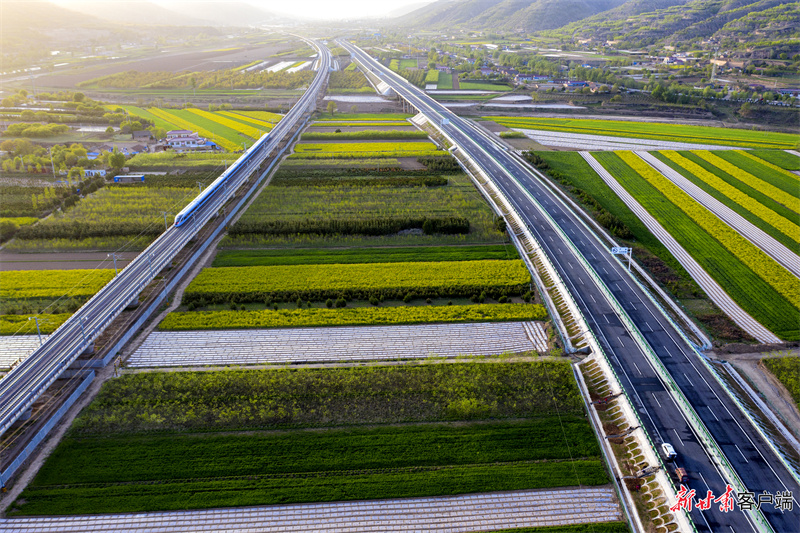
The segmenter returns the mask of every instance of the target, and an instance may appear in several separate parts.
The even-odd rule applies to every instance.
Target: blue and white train
[[[242,154],[242,156],[238,159],[209,186],[202,191],[198,196],[176,215],[175,220],[175,226],[180,226],[190,219],[217,191],[226,189],[228,185],[228,180],[235,176],[238,171],[246,167],[253,162],[257,154],[268,142],[270,138],[270,133],[266,133],[261,138]]]

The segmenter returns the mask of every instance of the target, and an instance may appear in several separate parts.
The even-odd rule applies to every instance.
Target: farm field
[[[510,91],[511,87],[505,84],[498,84],[489,82],[473,81],[460,81],[459,86],[461,90],[470,90],[493,91]]]
[[[500,117],[484,117],[485,120],[491,120],[506,127],[536,129],[575,133],[663,140],[669,141],[736,146],[748,148],[781,149],[790,149],[796,146],[797,139],[795,135],[781,133],[756,131],[739,129],[655,123],[605,120],[546,118]]]
[[[17,335],[33,335],[37,333],[35,322],[27,318],[37,315],[24,314],[20,315],[10,314],[0,315],[0,336]],[[71,313],[49,313],[45,315],[39,315],[39,330],[43,335],[52,333],[71,316]]]
[[[749,151],[751,154],[761,159],[786,170],[800,170],[800,158],[781,150],[761,150],[758,149]]]
[[[726,291],[746,311],[781,338],[788,340],[800,339],[800,331],[798,327],[797,280],[784,269],[684,193],[630,152],[604,152],[595,154],[597,159],[673,236]],[[663,202],[664,196],[671,201]]]
[[[495,362],[362,368],[134,374],[107,383],[96,400],[80,416],[29,487],[12,506],[11,515],[121,512],[316,501],[355,500],[608,483],[596,439],[582,412],[582,405],[568,362],[503,363]],[[261,409],[253,409],[250,398],[271,398]],[[553,424],[562,428],[554,438]],[[207,432],[226,430],[225,436]]]
[[[663,151],[654,153],[654,155],[715,198],[790,249],[796,248],[800,242],[800,227],[794,221],[779,214],[753,199],[740,190],[676,152]]]
[[[776,358],[765,358],[761,361],[768,370],[784,385],[791,395],[796,405],[800,408],[800,357],[778,357]]]
[[[440,297],[467,297],[480,294],[496,299],[502,296],[517,296],[527,291],[531,281],[529,273],[521,260],[511,261],[480,261],[307,265],[208,268],[199,274],[186,289],[183,301],[188,304],[202,302],[207,304],[233,302],[258,302],[268,298],[276,302],[302,300],[323,301],[330,298],[359,299],[401,299],[410,294],[423,298]]]
[[[357,249],[285,250],[233,250],[219,251],[213,263],[212,267],[287,265],[312,264],[334,264],[439,261],[461,261],[519,259],[518,251],[511,244],[501,245],[442,247],[430,246]]]
[[[429,142],[398,141],[396,142],[323,143],[298,143],[289,159],[356,159],[364,157],[372,158],[389,157],[423,157],[447,154]]]
[[[705,159],[700,157],[698,153],[694,151],[680,151],[679,154],[725,182],[729,185],[739,190],[751,198],[783,217],[791,221],[797,219],[797,215],[795,210],[788,207],[760,189],[757,185],[753,186],[733,176]]]
[[[532,303],[530,276],[478,192],[450,156],[418,158],[412,170],[404,170],[397,162],[392,166],[372,166],[369,154],[351,161],[368,165],[362,168],[322,168],[316,165],[287,165],[279,170],[221,242],[213,266],[200,273],[185,291],[181,306],[161,323],[162,330],[257,328],[539,320],[547,319],[542,307]],[[392,143],[364,142],[355,138],[382,132],[370,129],[341,142],[299,144],[297,150],[305,146],[326,146],[361,157],[360,147]],[[373,121],[386,115],[355,115]],[[415,142],[419,146],[435,148],[431,142]]]
[[[164,211],[174,216],[197,195],[197,188],[164,188],[107,186],[88,196],[66,211],[43,220],[35,225],[23,227],[17,232],[15,240],[7,245],[7,249],[18,251],[44,251],[90,249],[105,249],[113,252],[126,243],[128,248],[143,249],[156,236],[164,231]]]
[[[400,325],[435,323],[466,323],[547,320],[546,309],[542,305],[511,304],[443,305],[429,306],[407,306],[357,307],[341,309],[316,308],[298,309],[279,309],[241,310],[234,311],[228,310],[184,312],[172,312],[158,325],[161,331],[189,331],[194,330],[314,327]]]
[[[308,248],[316,247],[469,244],[498,244],[504,241],[503,235],[495,228],[493,215],[466,176],[446,173],[449,183],[439,187],[366,187],[354,186],[266,187],[248,210],[231,229],[220,245],[224,249],[248,247],[285,247]],[[423,231],[399,233],[407,229],[422,228],[426,220],[430,221],[431,232],[427,234]],[[434,226],[440,224],[450,225],[452,229],[438,234]]]
[[[5,315],[55,314],[70,313],[74,311],[108,282],[115,275],[113,269],[32,270],[0,271],[0,314],[5,334],[12,334],[20,328],[14,326],[19,320]],[[55,323],[60,319],[54,317]]]

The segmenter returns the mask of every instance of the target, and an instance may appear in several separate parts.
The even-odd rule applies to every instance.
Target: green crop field
[[[271,122],[248,116],[236,112],[224,111],[220,111],[214,114],[223,117],[228,118],[247,125],[254,126],[261,131],[266,132],[272,129],[275,124]]]
[[[702,158],[694,151],[680,151],[679,154],[694,163],[698,165],[706,171],[716,176],[724,181],[730,186],[734,187],[784,218],[791,221],[797,219],[797,214],[794,210],[779,202],[756,186],[752,186],[731,175],[709,162]]]
[[[185,168],[188,167],[201,167],[204,169],[217,169],[221,174],[226,167],[236,161],[239,156],[238,154],[202,152],[190,153],[180,153],[168,151],[167,152],[147,153],[136,154],[126,163],[131,167],[135,169],[171,169],[177,167]]]
[[[36,315],[0,315],[0,336],[15,335],[32,335],[37,333],[36,324],[33,320],[29,320],[29,317],[38,316],[39,325],[39,329],[42,334],[49,334],[53,332],[72,315],[69,313],[52,313],[54,314]]]
[[[16,271],[6,271],[0,272],[0,299],[5,305],[14,300],[49,299],[59,298],[63,296],[74,298],[86,298],[93,295],[98,291],[114,276],[114,271],[113,269],[93,269]]]
[[[690,199],[686,200],[673,187],[666,196],[670,201],[664,202],[665,194],[649,181],[655,177],[649,175],[647,180],[621,160],[617,153],[601,152],[594,156],[671,234],[726,291],[744,309],[766,327],[782,338],[789,340],[800,338],[800,328],[798,324],[798,309],[788,299],[798,297],[790,295],[791,275],[784,270],[786,276],[773,266],[774,262],[747,242],[727,240],[737,238],[720,226],[721,221]],[[762,274],[784,289],[779,290],[751,268],[770,271]],[[685,212],[684,208],[692,210],[691,215]],[[673,201],[681,201],[680,208]],[[704,229],[714,232],[713,236]],[[770,276],[777,275],[778,280]],[[784,288],[782,283],[789,283]]]
[[[697,155],[713,164],[730,175],[746,184],[763,192],[796,213],[800,213],[800,177],[788,171],[781,169],[776,170],[769,167],[767,162],[760,163],[758,159],[736,151],[722,151],[715,153],[700,151],[695,151]]]
[[[800,357],[779,357],[775,358],[763,358],[762,362],[788,390],[794,400],[795,404],[800,408]]]
[[[245,117],[254,118],[274,125],[282,119],[283,115],[276,113],[264,111],[256,111],[238,110],[231,113],[238,115],[241,115]]]
[[[331,121],[337,121],[346,120],[351,122],[355,121],[378,122],[376,123],[387,122],[393,122],[404,121],[414,115],[401,113],[350,113],[346,114],[338,113],[319,113],[315,120],[318,122]]]
[[[416,142],[412,141],[404,142],[393,142],[327,143],[299,143],[295,145],[294,152],[289,158],[294,159],[314,158],[319,159],[335,158],[388,157],[415,157],[433,155],[437,153],[446,153],[439,150],[437,146],[430,142]]]
[[[750,153],[755,156],[768,162],[787,170],[800,170],[800,158],[781,150],[751,150]]]
[[[242,121],[237,120],[227,116],[198,109],[190,109],[189,111],[201,118],[223,126],[246,136],[253,140],[257,140],[267,132],[268,128],[263,127],[259,128]]]
[[[118,108],[121,108],[125,110],[131,115],[135,115],[153,121],[155,126],[163,129],[167,131],[181,128],[178,125],[165,118],[163,114],[160,113],[157,115],[148,110],[140,107],[129,105],[110,105],[105,107],[111,112]]]
[[[598,484],[608,483],[596,439],[583,414],[583,407],[568,361],[516,363],[463,363],[443,365],[408,365],[384,367],[130,374],[105,383],[97,398],[81,414],[29,486],[11,506],[8,515],[67,514],[144,511],[322,501],[360,500]]]
[[[224,250],[217,253],[212,267],[253,266],[315,264],[339,264],[436,261],[458,261],[519,259],[515,246],[509,245],[498,245],[445,247],[435,247],[431,246],[411,247],[329,250],[302,249],[280,250]]]
[[[382,139],[395,139],[399,140],[406,139],[427,139],[427,135],[424,131],[410,130],[360,130],[362,131],[342,132],[307,132],[302,134],[301,141],[324,140],[359,140]]]
[[[473,90],[496,91],[510,91],[511,87],[505,84],[497,84],[489,82],[479,82],[481,81],[473,82],[461,81],[459,84],[461,90]]]
[[[452,74],[450,73],[440,72],[439,74],[437,88],[438,89],[446,90],[453,89]]]
[[[259,302],[269,298],[275,301],[294,301],[300,298],[304,300],[321,301],[331,298],[359,299],[366,300],[372,298],[401,299],[410,293],[420,297],[467,297],[484,293],[491,298],[522,294],[528,290],[531,276],[521,260],[504,261],[479,261],[304,265],[207,268],[198,275],[186,289],[183,301],[187,303]]]
[[[197,115],[188,110],[165,110],[152,108],[151,113],[174,124],[179,129],[184,129],[196,132],[202,137],[212,141],[222,148],[228,151],[239,151],[243,150],[242,142],[248,147],[252,144],[253,140],[237,131],[210,120]]]
[[[402,126],[407,127],[410,125],[408,122],[396,121],[373,122],[361,121],[347,121],[347,115],[339,115],[339,121],[324,121],[316,122],[312,125],[315,127],[336,128],[355,127],[398,127]]]
[[[334,309],[324,309],[320,308],[241,311],[206,311],[172,312],[160,323],[159,328],[165,331],[186,331],[195,330],[310,327],[396,325],[431,323],[466,323],[547,320],[547,312],[543,306],[527,304],[477,304],[473,305],[459,305],[383,307],[365,307]]]
[[[358,187],[352,186],[330,187],[266,187],[233,227],[222,243],[223,247],[276,247],[359,246],[469,244],[496,244],[504,242],[504,236],[495,228],[493,214],[467,177],[463,175],[449,176],[449,185],[441,187]],[[462,232],[461,221],[465,219],[469,222],[469,233],[448,234],[396,233],[405,227],[422,229],[425,219],[458,222],[456,229]],[[277,233],[292,230],[294,234]],[[302,230],[313,233],[297,233]]]
[[[197,195],[197,189],[180,188],[106,187],[85,198],[62,214],[42,220],[37,225],[21,228],[17,234],[17,241],[44,239],[72,239],[101,238],[119,236],[155,236],[165,231],[163,211],[174,216]],[[24,242],[17,242],[22,246]]]
[[[673,168],[706,192],[790,249],[796,248],[800,242],[800,227],[797,223],[778,214],[700,166],[676,152],[665,151],[652,153],[658,158]]]
[[[796,146],[798,139],[796,135],[789,134],[738,129],[655,123],[606,120],[545,118],[501,117],[483,117],[508,127],[547,130],[586,134],[654,139],[670,141],[737,146],[757,148],[790,149]]]

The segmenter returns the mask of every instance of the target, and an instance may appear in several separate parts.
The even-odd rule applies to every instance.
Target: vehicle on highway
[[[684,468],[680,467],[676,467],[674,471],[676,477],[680,483],[688,483],[689,479],[687,472]]]
[[[675,459],[677,455],[673,446],[669,443],[664,442],[666,443],[662,443],[661,448],[663,454],[666,460],[671,461]]]

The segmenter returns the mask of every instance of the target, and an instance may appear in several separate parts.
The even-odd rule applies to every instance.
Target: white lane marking
[[[707,489],[707,490],[711,490],[710,487],[710,486],[702,474],[702,472],[698,471],[698,473],[701,478],[705,484]]]
[[[579,276],[578,280],[583,286],[584,284],[584,283],[581,276],[580,278]]]
[[[709,411],[711,412],[712,416],[714,416],[715,420],[719,421],[718,417],[716,415],[713,411],[710,406],[706,406]]]
[[[694,387],[694,386],[692,382],[684,372],[683,374],[684,376],[688,382],[689,382],[690,386]]]
[[[630,304],[633,309],[633,310],[637,310],[637,309],[633,303]]]
[[[656,396],[654,392],[651,392],[652,395],[657,404],[658,404],[659,408],[663,408],[662,407]]]
[[[739,445],[735,444],[734,445],[739,452],[741,456],[742,456],[746,463],[750,463],[749,462],[746,458],[741,450],[738,446]]]
[[[592,294],[589,295],[592,300],[595,304],[597,303]]]
[[[673,431],[678,439],[682,446],[686,446],[685,445],[679,435],[676,429],[674,428],[673,427]]]
[[[609,322],[607,315],[603,314],[605,315],[603,315],[605,320],[608,324],[610,324],[610,320]]]
[[[635,362],[632,361],[632,363],[636,369],[639,374],[642,375],[642,373],[638,366]]]
[[[548,235],[548,239],[549,239],[551,243],[554,242],[551,235]]]

